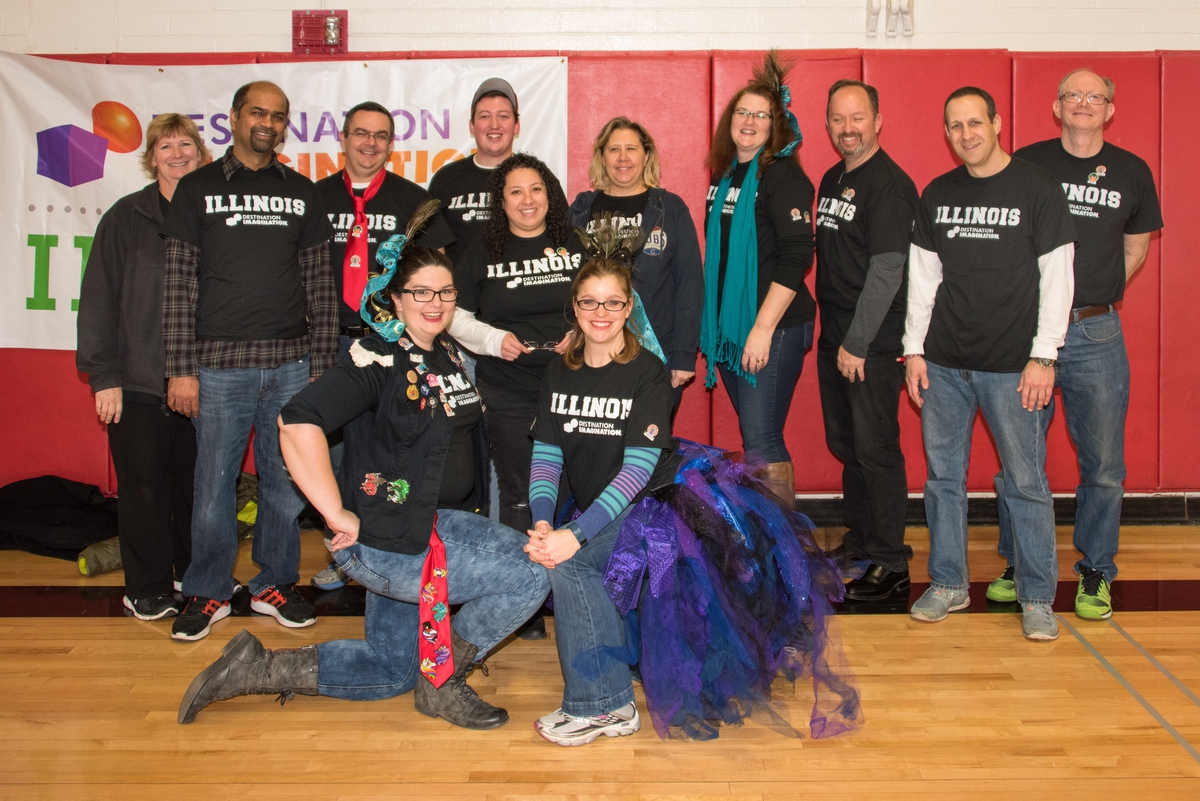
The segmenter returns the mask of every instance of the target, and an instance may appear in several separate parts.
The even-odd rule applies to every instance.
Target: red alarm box
[[[348,27],[347,26],[348,14],[346,10],[293,10],[293,54],[341,54],[347,52]]]

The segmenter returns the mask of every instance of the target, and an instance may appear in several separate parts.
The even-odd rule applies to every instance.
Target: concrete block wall
[[[1091,51],[1200,49],[1200,0],[915,0],[915,36],[885,37],[885,9],[876,37],[865,36],[867,0],[594,0],[585,4],[574,0],[165,0],[0,0],[0,49],[23,53],[193,52],[290,51],[291,9],[343,8],[349,10],[349,48],[358,51],[451,50],[683,50],[758,49],[771,46],[793,49],[833,48],[1067,50]]]

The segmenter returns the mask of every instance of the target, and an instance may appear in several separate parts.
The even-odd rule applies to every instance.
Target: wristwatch
[[[1034,362],[1045,368],[1052,368],[1056,365],[1056,360],[1042,357],[1031,357],[1030,361]]]

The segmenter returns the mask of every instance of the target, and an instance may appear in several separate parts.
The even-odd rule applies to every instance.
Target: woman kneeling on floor
[[[841,576],[811,539],[812,523],[777,500],[753,473],[754,466],[726,461],[719,450],[671,439],[672,387],[651,332],[630,330],[633,292],[629,267],[608,258],[597,258],[582,266],[571,291],[577,319],[568,350],[548,366],[535,425],[529,501],[535,523],[526,549],[531,559],[547,567],[553,592],[557,645],[565,684],[562,707],[534,723],[541,737],[564,746],[584,745],[601,736],[627,736],[641,728],[631,680],[631,665],[638,663],[651,716],[658,734],[711,740],[719,727],[752,715],[798,737],[771,699],[771,684],[778,673],[812,675],[816,695],[809,728],[817,738],[846,731],[860,718],[858,695],[833,657],[839,652],[827,628],[831,599],[841,600]],[[574,501],[559,504],[559,482],[565,473]]]
[[[457,298],[449,262],[438,250],[404,245],[408,237],[395,237],[380,248],[378,258],[387,270],[369,281],[362,305],[364,318],[377,332],[357,341],[343,360],[293,399],[280,413],[281,450],[292,477],[335,533],[329,545],[338,566],[367,589],[364,639],[337,640],[295,650],[269,651],[245,629],[224,647],[223,656],[196,677],[181,703],[179,723],[189,723],[208,703],[248,694],[321,695],[358,700],[385,699],[414,690],[416,711],[468,728],[487,729],[507,723],[508,713],[483,701],[465,681],[469,669],[539,608],[549,592],[546,571],[521,552],[528,538],[477,513],[487,507],[486,451],[481,429],[482,411],[478,395],[465,374],[457,345],[445,332]],[[344,427],[345,457],[339,480],[331,470],[325,433]],[[449,604],[460,604],[451,630]]]

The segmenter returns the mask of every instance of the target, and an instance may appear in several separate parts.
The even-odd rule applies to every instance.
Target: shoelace
[[[1104,580],[1103,574],[1098,571],[1092,571],[1085,573],[1082,577],[1082,587],[1085,594],[1094,596],[1098,595],[1099,590]]]

